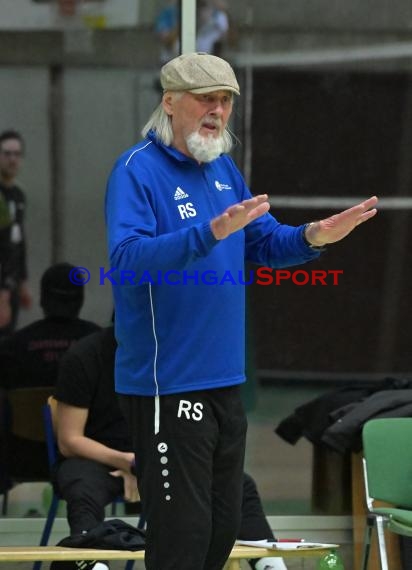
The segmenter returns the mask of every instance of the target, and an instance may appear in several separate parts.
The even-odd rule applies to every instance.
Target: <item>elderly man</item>
[[[164,92],[162,101],[143,130],[144,140],[123,154],[115,164],[108,182],[106,214],[116,317],[116,390],[133,435],[138,483],[148,523],[146,562],[147,570],[221,570],[237,536],[241,515],[242,481],[246,428],[246,419],[240,396],[240,386],[244,381],[244,288],[238,279],[246,260],[273,267],[284,267],[317,259],[324,245],[342,239],[361,223],[375,215],[376,196],[330,218],[294,227],[281,224],[270,214],[267,194],[252,197],[237,167],[227,154],[231,148],[231,136],[226,128],[239,87],[234,71],[224,59],[204,53],[189,53],[173,59],[162,67],[160,79]],[[210,283],[210,273],[220,278]]]

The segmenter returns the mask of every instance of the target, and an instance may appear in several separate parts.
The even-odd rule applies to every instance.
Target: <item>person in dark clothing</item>
[[[127,501],[135,502],[139,498],[136,479],[133,473],[134,455],[126,423],[120,411],[114,391],[114,357],[116,346],[112,326],[82,339],[67,352],[60,362],[58,379],[54,394],[57,404],[54,416],[56,421],[58,446],[60,454],[53,476],[53,483],[58,493],[67,503],[67,516],[71,535],[78,535],[94,528],[104,521],[106,506],[122,494]],[[71,566],[85,569],[104,570],[108,567],[104,562],[78,561]]]
[[[138,499],[137,483],[133,473],[134,456],[128,428],[117,401],[114,390],[114,365],[116,346],[113,327],[111,326],[81,340],[66,353],[61,362],[55,390],[57,429],[60,458],[54,472],[54,482],[57,492],[67,501],[67,513],[71,534],[80,534],[94,528],[104,520],[105,507],[121,494],[130,501]],[[254,480],[245,472],[243,489],[242,522],[239,538],[249,540],[273,539],[273,534],[267,522]],[[281,557],[251,561],[251,566],[256,569],[281,570],[286,568]]]
[[[15,181],[19,172],[24,151],[24,140],[19,132],[12,130],[7,130],[0,134],[0,336],[10,334],[15,328],[20,307],[29,308],[32,303],[32,297],[27,281],[26,248],[24,229],[24,224],[26,201],[23,191],[17,186]]]
[[[136,501],[138,497],[136,480],[132,472],[134,460],[128,429],[115,397],[113,376],[115,344],[112,326],[82,339],[66,353],[61,362],[54,394],[57,403],[56,412],[58,445],[61,457],[56,468],[54,480],[59,493],[67,502],[67,513],[71,534],[76,534],[94,527],[104,520],[104,507],[120,495],[124,494],[125,498]]]
[[[47,269],[41,279],[41,293],[40,302],[45,317],[29,325],[0,340],[0,388],[7,391],[11,389],[50,386],[51,394],[57,380],[59,360],[72,344],[79,339],[100,329],[98,325],[92,322],[80,319],[78,316],[84,300],[84,287],[72,284],[68,276],[75,267],[68,263],[58,263]],[[49,476],[46,445],[42,442],[28,440],[9,433],[2,441],[3,468],[12,482],[29,477],[33,480],[47,480]]]
[[[74,266],[68,263],[58,263],[47,269],[41,279],[41,291],[40,304],[44,313],[44,318],[36,321],[0,341],[0,365],[1,369],[0,386],[6,389],[41,386],[54,386],[57,380],[58,364],[61,357],[73,343],[82,337],[101,329],[98,325],[90,321],[80,319],[79,315],[84,299],[84,286],[71,283],[69,276]]]

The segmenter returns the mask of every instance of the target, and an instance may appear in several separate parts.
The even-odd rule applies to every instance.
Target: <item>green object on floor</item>
[[[321,558],[318,563],[316,570],[344,570],[344,566],[343,562],[341,558],[336,551],[332,551]]]

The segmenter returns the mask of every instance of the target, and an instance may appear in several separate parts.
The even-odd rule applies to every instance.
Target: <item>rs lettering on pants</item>
[[[184,400],[179,400],[179,406],[177,414],[177,417],[180,418],[184,415],[188,420],[191,419],[195,421],[200,421],[203,417],[203,404],[200,402],[195,402],[193,405],[191,401]]]

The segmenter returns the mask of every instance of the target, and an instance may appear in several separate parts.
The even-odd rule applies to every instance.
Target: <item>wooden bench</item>
[[[98,560],[103,558],[106,560],[144,560],[144,551],[104,550],[60,547],[56,546],[32,546],[28,547],[20,546],[11,546],[7,547],[0,547],[0,562],[7,562],[71,560]],[[318,549],[302,548],[298,551],[277,551],[272,549],[268,549],[237,545],[233,549],[226,565],[226,570],[240,570],[240,561],[254,558],[271,557],[282,557],[286,558],[297,557],[320,557],[328,553],[330,549]]]

